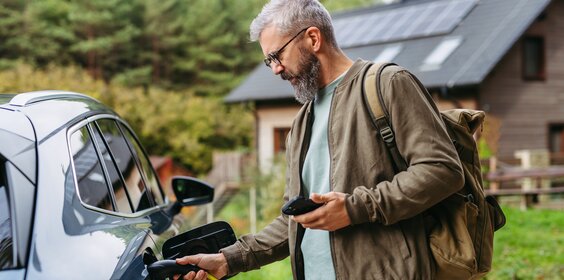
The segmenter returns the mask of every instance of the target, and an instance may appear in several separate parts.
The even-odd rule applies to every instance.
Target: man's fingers
[[[195,279],[200,280],[206,280],[206,272],[203,270],[199,270],[196,275]]]
[[[310,196],[310,198],[313,202],[318,203],[324,203],[326,202],[325,199],[324,195],[323,195],[316,193],[312,193]]]
[[[176,261],[177,264],[181,264],[184,265],[189,264],[193,264],[197,265],[200,261],[202,257],[199,255],[189,255],[191,256],[186,256],[181,258],[177,258]]]
[[[329,192],[324,194],[313,193],[310,195],[310,199],[316,203],[327,203],[338,198],[338,197],[337,193],[333,192]]]

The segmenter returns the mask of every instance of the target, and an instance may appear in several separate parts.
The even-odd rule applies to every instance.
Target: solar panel
[[[380,19],[379,15],[375,14],[372,14],[371,16],[366,19],[366,24],[360,24],[359,29],[358,27],[352,36],[351,34],[351,38],[350,40],[354,42],[357,42],[365,40],[367,34],[373,30],[374,28],[378,26],[377,24]]]
[[[436,6],[437,5],[430,5],[427,7],[421,12],[417,15],[415,19],[410,21],[408,25],[402,30],[398,30],[398,36],[401,38],[409,38],[412,33],[416,30],[416,28],[424,24],[424,20],[429,17],[429,16],[433,10]]]
[[[399,35],[403,29],[404,31],[409,25],[409,24],[413,19],[416,14],[420,12],[421,9],[415,8],[416,7],[411,7],[404,12],[402,13],[398,13],[398,18],[397,18],[395,23],[388,30],[383,37],[383,39],[387,41],[391,38],[393,38],[398,37],[398,33]]]
[[[396,13],[389,13],[385,14],[381,14],[378,18],[379,20],[372,23],[371,22],[372,29],[366,36],[363,40],[359,41],[365,44],[375,41],[381,41],[383,35],[387,29],[388,26],[390,26],[396,16]]]
[[[395,9],[377,10],[370,13],[339,18],[334,21],[335,30],[338,42],[342,48],[409,39],[425,36],[432,36],[450,33],[472,9],[478,2],[478,0],[441,0],[433,2],[429,2],[401,7]]]

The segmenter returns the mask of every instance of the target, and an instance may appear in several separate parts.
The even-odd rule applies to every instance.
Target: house
[[[487,114],[486,132],[490,135],[485,137],[490,147],[500,157],[513,157],[516,150],[525,149],[547,149],[553,152],[564,152],[564,0],[403,0],[392,4],[376,6],[332,15],[338,43],[349,57],[378,61],[393,61],[407,68],[420,78],[441,109],[460,107],[484,110]],[[274,154],[284,150],[284,141],[292,121],[300,106],[293,98],[293,89],[289,84],[260,63],[243,82],[226,97],[226,102],[253,102],[255,106],[258,157],[261,166],[267,165]]]

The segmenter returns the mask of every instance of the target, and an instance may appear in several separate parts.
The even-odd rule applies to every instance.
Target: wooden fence
[[[534,203],[543,203],[543,199],[539,199],[539,196],[546,198],[549,194],[557,194],[564,193],[564,156],[560,154],[550,156],[550,166],[546,167],[524,168],[516,166],[520,162],[517,160],[507,160],[495,162],[497,166],[487,165],[491,162],[485,162],[486,170],[488,170],[484,175],[484,179],[488,182],[489,188],[485,190],[486,194],[496,196],[521,196],[521,208],[525,209],[529,207]]]

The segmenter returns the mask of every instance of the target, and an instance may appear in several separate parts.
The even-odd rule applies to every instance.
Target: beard
[[[289,80],[295,77],[295,84],[291,83],[295,91],[295,99],[302,104],[313,100],[319,91],[318,81],[320,70],[320,63],[317,57],[313,54],[308,52],[304,49],[300,47],[300,59],[296,75],[286,72],[281,73],[280,75],[283,80]]]

